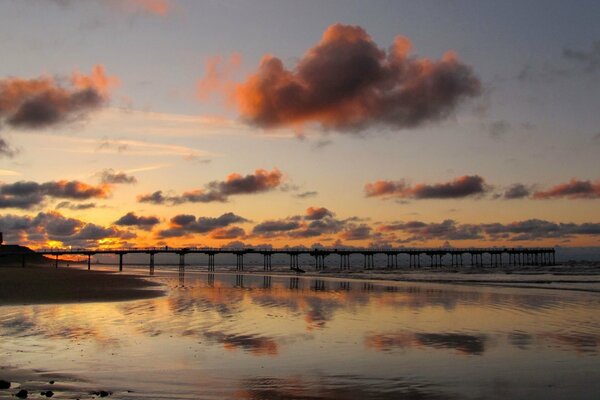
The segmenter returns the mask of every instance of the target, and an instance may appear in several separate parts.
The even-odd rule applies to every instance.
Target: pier
[[[236,256],[236,271],[244,271],[244,257],[254,254],[263,256],[263,271],[272,271],[272,256],[278,254],[286,255],[289,259],[289,269],[297,271],[302,268],[311,267],[317,271],[326,270],[326,259],[331,260],[329,264],[338,264],[340,270],[347,270],[353,267],[369,270],[376,269],[398,269],[403,265],[411,269],[424,267],[437,268],[446,266],[459,268],[468,266],[477,267],[528,266],[547,266],[556,264],[555,249],[543,247],[527,248],[494,247],[486,248],[312,248],[202,248],[196,247],[174,248],[166,247],[106,249],[88,249],[84,248],[72,249],[40,249],[30,253],[19,253],[22,258],[22,267],[26,266],[28,255],[36,254],[54,258],[55,267],[58,267],[59,257],[68,256],[82,256],[87,263],[87,268],[91,269],[91,258],[95,255],[106,254],[118,256],[118,269],[123,272],[124,256],[131,254],[147,254],[149,258],[149,267],[152,273],[155,267],[155,254],[170,254],[179,255],[179,269],[186,269],[186,254],[203,254],[208,256],[207,271],[215,271],[215,256],[228,254]],[[300,255],[310,256],[314,262],[300,263]],[[380,263],[376,265],[376,255],[379,255]],[[354,256],[353,265],[351,265],[351,256]],[[5,253],[5,255],[18,255],[14,254]]]

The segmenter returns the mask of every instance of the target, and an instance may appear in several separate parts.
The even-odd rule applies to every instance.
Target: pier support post
[[[119,271],[122,272],[123,270],[123,253],[119,253]]]
[[[215,269],[214,256],[215,258],[214,254],[210,253],[208,255],[208,271],[214,271]]]
[[[88,270],[91,270],[91,254],[88,254],[87,267]]]
[[[149,266],[150,274],[153,274],[154,272],[155,263],[154,260],[154,253],[150,253],[150,262]]]
[[[179,253],[179,268],[180,270],[184,270],[185,268],[185,253]]]
[[[58,253],[55,257],[55,268],[58,268]]]

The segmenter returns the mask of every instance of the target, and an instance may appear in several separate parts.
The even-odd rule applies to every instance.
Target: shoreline
[[[90,270],[75,268],[61,268],[34,266],[24,268],[8,266],[0,267],[0,306],[32,305],[70,303],[113,302],[147,299],[167,295],[169,291],[158,281],[148,279],[148,275],[141,274],[139,270],[126,273],[102,270]],[[331,270],[324,272],[309,271],[300,274],[289,271],[265,271],[258,269],[249,269],[245,271],[225,270],[211,272],[190,268],[185,273],[196,274],[217,274],[288,277],[303,277],[312,279],[345,280],[368,282],[381,284],[420,283],[535,289],[559,290],[600,293],[600,271],[595,267],[574,270],[567,267],[549,269],[503,270],[473,269],[468,271],[449,269],[429,269],[365,270],[347,271]],[[176,274],[177,269],[158,269],[156,277],[160,277],[161,272]]]

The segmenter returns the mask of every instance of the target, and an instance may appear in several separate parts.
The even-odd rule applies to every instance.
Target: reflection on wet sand
[[[600,326],[595,322],[600,311],[600,299],[595,294],[406,283],[391,284],[330,279],[232,274],[163,274],[154,276],[169,287],[169,296],[130,302],[5,307],[0,315],[0,350],[12,363],[48,368],[46,354],[55,354],[52,363],[57,370],[71,372],[105,371],[98,379],[116,374],[135,382],[134,370],[159,368],[164,379],[153,385],[178,383],[193,393],[216,393],[214,398],[271,399],[419,398],[424,399],[450,398],[456,395],[456,385],[439,386],[438,382],[463,382],[464,378],[476,382],[487,379],[486,365],[526,365],[530,368],[548,368],[570,374],[569,366],[584,357],[588,359],[588,376],[597,375]],[[224,389],[221,382],[207,378],[200,384],[197,378],[213,370],[232,379]],[[519,381],[509,375],[502,378],[518,386]],[[156,386],[156,390],[169,393],[171,386]],[[149,393],[147,387],[134,387],[141,393]]]
[[[365,399],[388,400],[404,399],[413,400],[437,400],[458,398],[454,395],[443,393],[431,384],[420,382],[411,382],[399,377],[388,379],[365,378],[361,376],[349,375],[326,375],[312,380],[300,378],[284,378],[268,377],[248,379],[241,382],[240,386],[244,388],[234,392],[234,398],[241,400],[278,400],[282,399],[297,400],[322,399],[333,400],[344,400]]]
[[[397,348],[416,347],[427,347],[443,349],[453,349],[463,354],[474,355],[482,355],[485,350],[486,337],[465,334],[449,333],[421,333],[403,332],[405,333],[387,334],[378,334],[370,335],[365,338],[365,345],[379,351],[390,351]]]

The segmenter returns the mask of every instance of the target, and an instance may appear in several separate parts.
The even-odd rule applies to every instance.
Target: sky
[[[2,0],[0,4],[0,222],[5,242],[37,247],[202,246],[406,246],[600,246],[600,29],[598,1],[325,1],[45,0]]]

